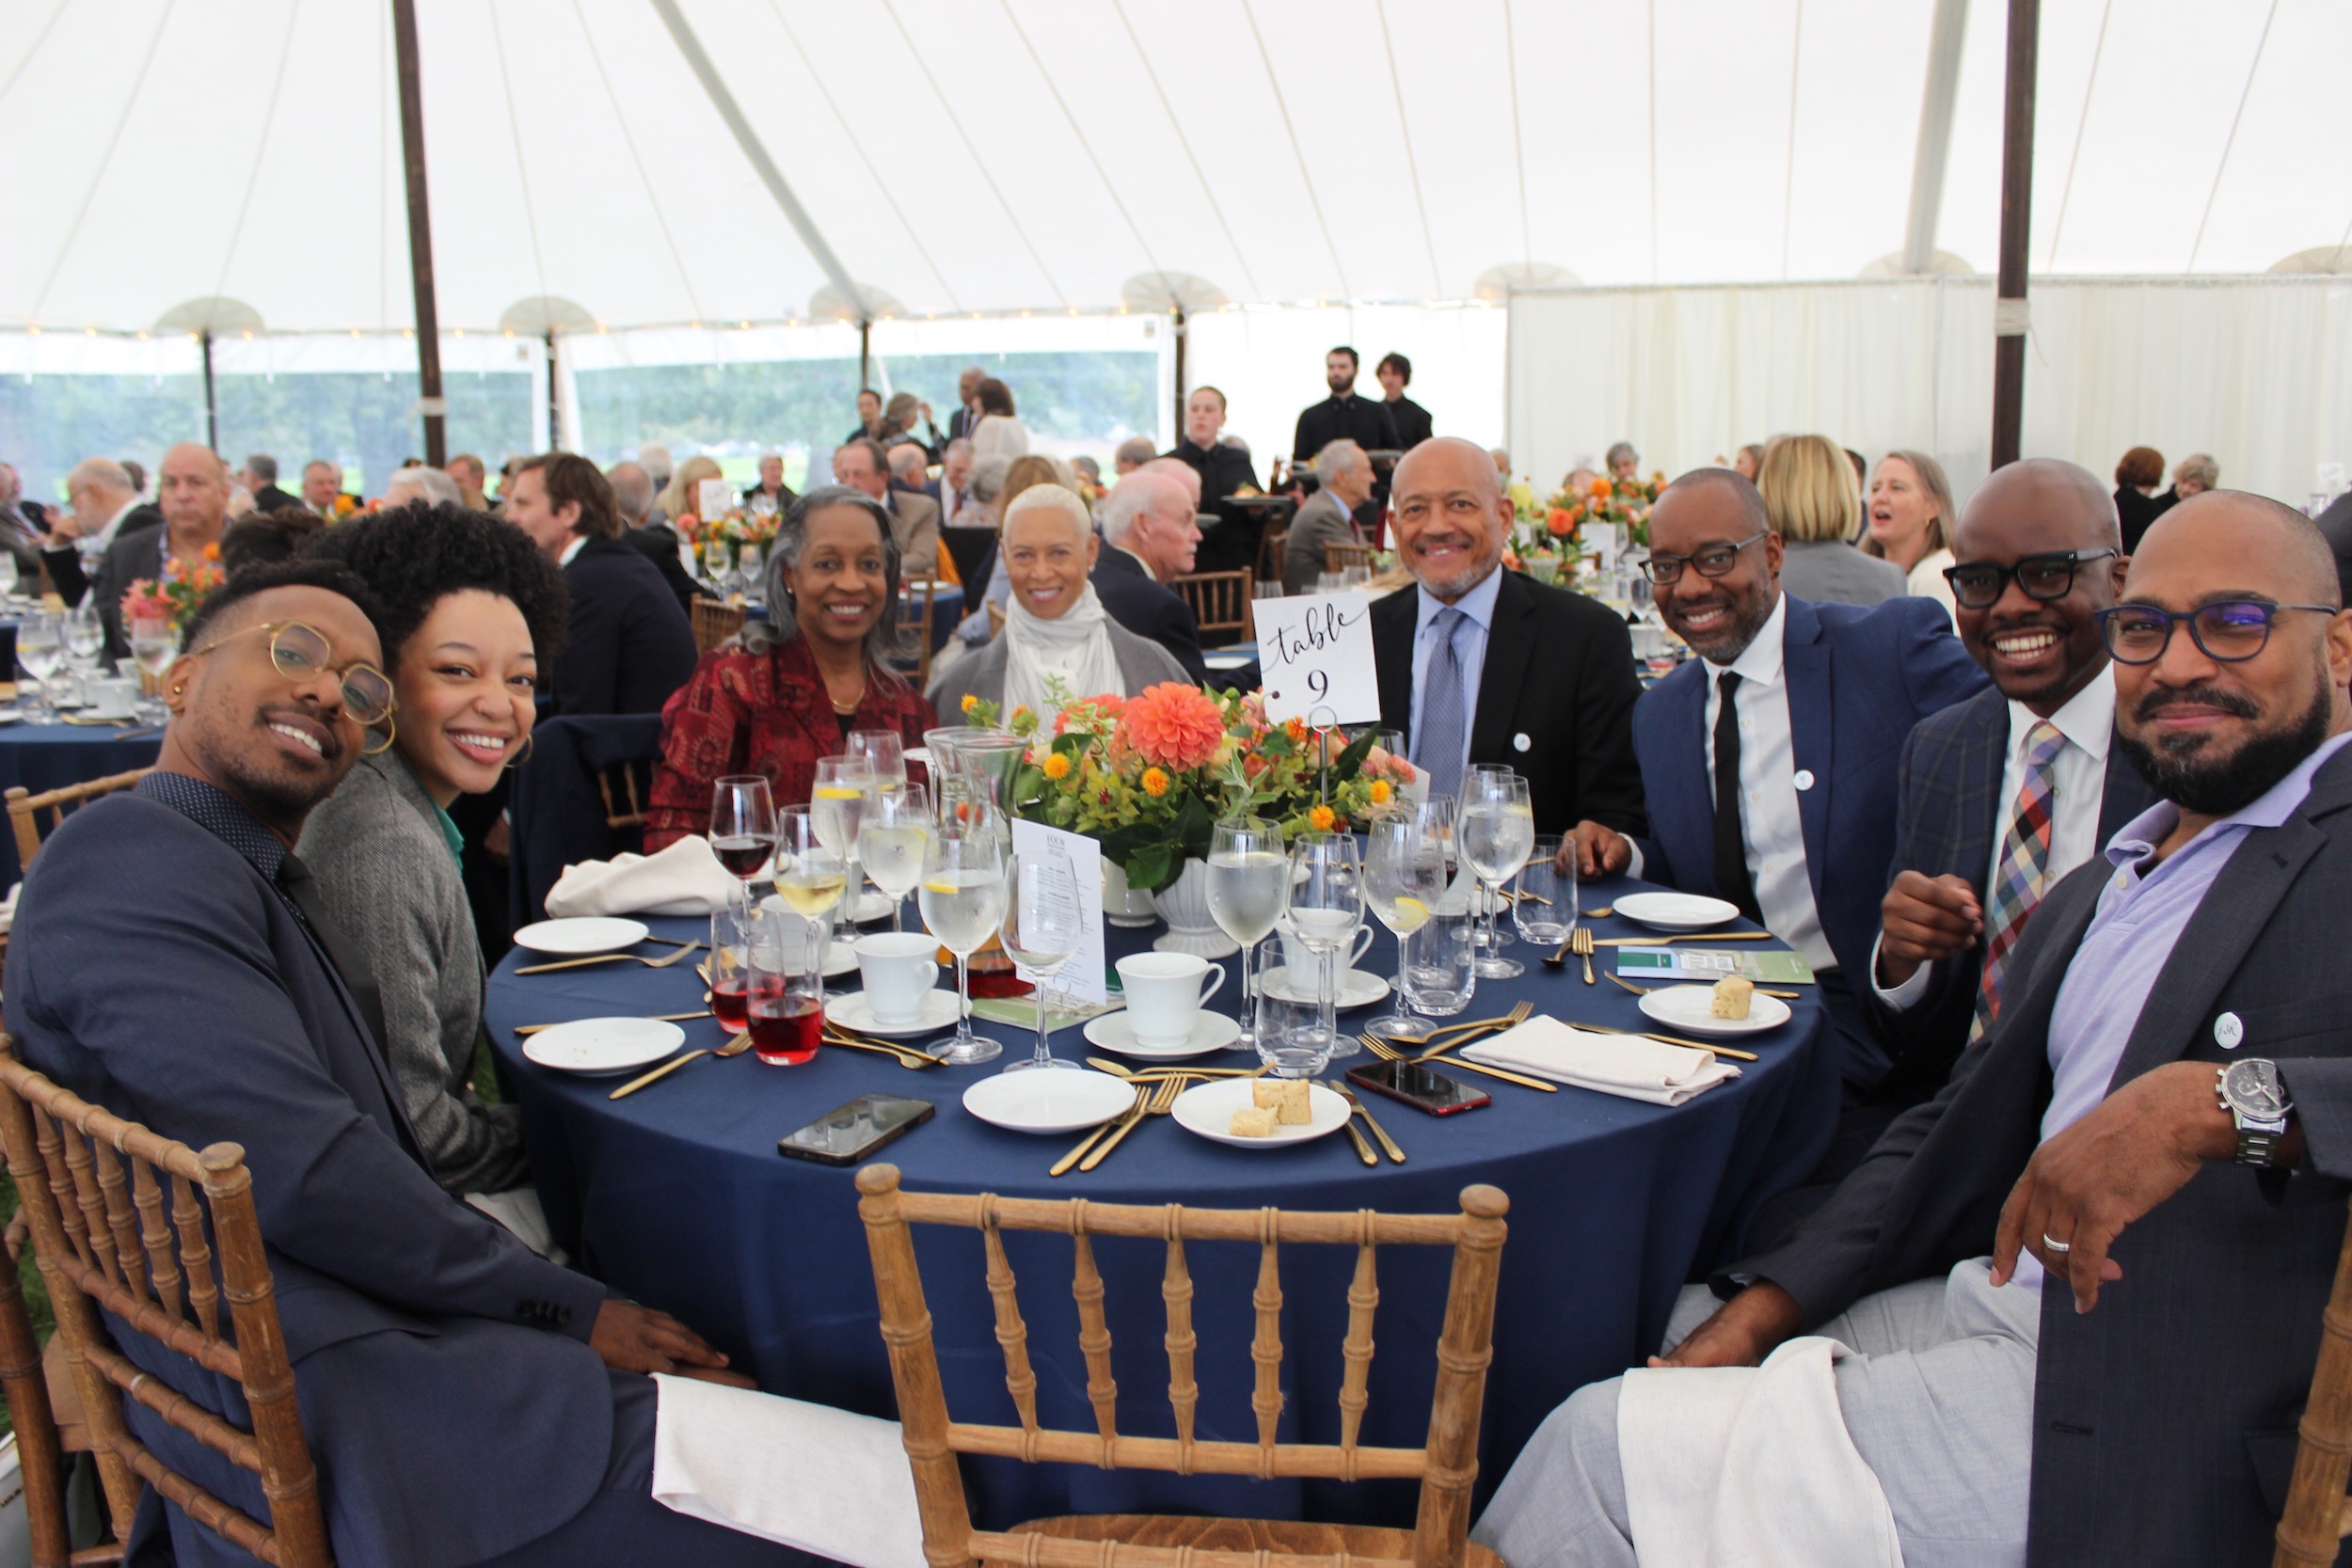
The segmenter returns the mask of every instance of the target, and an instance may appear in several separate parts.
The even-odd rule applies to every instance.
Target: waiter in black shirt
[[[1228,412],[1226,396],[1213,385],[1195,388],[1185,401],[1184,436],[1167,456],[1184,463],[1200,477],[1201,509],[1221,518],[1219,525],[1204,531],[1193,569],[1196,573],[1254,568],[1264,515],[1228,505],[1225,499],[1241,490],[1258,490],[1251,459],[1247,450],[1223,444],[1219,437]]]
[[[1354,393],[1360,361],[1355,348],[1343,345],[1331,349],[1326,358],[1327,378],[1332,396],[1302,411],[1296,423],[1293,461],[1305,464],[1331,441],[1345,437],[1368,452],[1401,450],[1399,429],[1389,403],[1365,401]],[[1388,478],[1376,461],[1378,474],[1371,499],[1355,511],[1355,519],[1368,537],[1379,539],[1388,499]]]
[[[1433,420],[1429,411],[1404,394],[1412,373],[1410,360],[1401,354],[1390,353],[1377,363],[1376,377],[1383,390],[1385,404],[1395,423],[1401,450],[1408,451],[1433,435]]]

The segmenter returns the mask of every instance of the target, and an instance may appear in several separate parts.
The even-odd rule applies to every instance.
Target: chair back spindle
[[[2298,1435],[2298,1444],[2285,1507],[2276,1532],[2274,1568],[2328,1568],[2337,1561],[2343,1538],[2352,1534],[2352,1500],[2346,1497],[2347,1478],[2352,1476],[2352,1223],[2348,1225],[2329,1298],[2323,1313],[2321,1343]]]
[[[59,826],[69,813],[91,800],[135,786],[153,769],[141,768],[33,795],[21,785],[6,789],[5,798],[21,867],[28,870],[46,837]]]
[[[1177,591],[1194,613],[1203,639],[1213,635],[1247,636],[1251,625],[1252,574],[1248,568],[1229,571],[1192,574],[1170,578],[1168,585]]]
[[[743,606],[698,595],[693,599],[691,622],[698,653],[709,653],[740,633],[747,612]]]

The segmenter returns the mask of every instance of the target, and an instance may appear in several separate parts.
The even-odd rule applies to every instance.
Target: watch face
[[[2232,1064],[2224,1080],[2225,1092],[2234,1107],[2244,1115],[2258,1119],[2274,1119],[2285,1114],[2288,1104],[2283,1085],[2272,1062],[2249,1060]]]

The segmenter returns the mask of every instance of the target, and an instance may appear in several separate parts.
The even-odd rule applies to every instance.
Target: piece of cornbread
[[[1271,1107],[1251,1107],[1234,1110],[1232,1114],[1230,1132],[1234,1136],[1262,1138],[1274,1136],[1278,1126],[1277,1111]]]
[[[1279,1122],[1284,1125],[1308,1125],[1311,1120],[1309,1085],[1305,1080],[1275,1079],[1253,1080],[1253,1100],[1256,1107],[1276,1109]]]
[[[1718,980],[1714,985],[1711,1000],[1711,1013],[1714,1018],[1737,1021],[1749,1018],[1754,987],[1751,981],[1741,976],[1730,975]]]

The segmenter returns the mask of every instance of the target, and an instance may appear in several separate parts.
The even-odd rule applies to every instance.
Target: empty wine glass
[[[1284,909],[1290,870],[1279,824],[1246,815],[1215,823],[1206,868],[1208,906],[1217,927],[1241,946],[1241,1049],[1256,1048],[1256,1012],[1252,1006],[1252,958],[1259,944],[1272,932]]]
[[[60,629],[69,665],[77,675],[87,676],[95,673],[105,638],[105,627],[98,610],[95,593],[85,596],[81,604],[69,610],[62,619]]]
[[[1365,902],[1361,860],[1356,839],[1350,834],[1311,832],[1296,838],[1291,851],[1286,911],[1300,944],[1315,956],[1319,1028],[1332,1043],[1331,1056],[1349,1056],[1360,1049],[1340,1038],[1336,1024],[1336,956],[1347,950],[1363,920]]]
[[[970,1026],[969,960],[1001,924],[1007,899],[1004,835],[992,811],[985,803],[966,799],[950,804],[943,792],[941,812],[926,847],[916,901],[926,927],[956,958],[959,1010],[957,1033],[936,1054],[944,1061],[962,1066],[985,1062],[1001,1053],[998,1041],[975,1035]]]
[[[858,858],[865,873],[890,899],[893,933],[902,931],[902,901],[921,881],[924,853],[933,825],[929,794],[924,785],[912,784],[877,791],[865,804],[858,837]]]
[[[1500,900],[1505,888],[1529,859],[1535,836],[1527,781],[1517,774],[1466,773],[1456,824],[1460,856],[1491,897]],[[1525,973],[1520,962],[1499,956],[1494,940],[1497,904],[1488,905],[1486,920],[1487,952],[1477,960],[1477,974],[1484,978],[1509,978]]]
[[[16,642],[17,661],[24,673],[32,676],[40,689],[39,703],[27,709],[27,721],[38,725],[56,722],[51,683],[66,657],[58,617],[39,612],[26,616],[19,625]]]
[[[153,689],[151,696],[142,700],[150,705],[149,717],[159,717],[168,712],[161,699],[162,680],[178,657],[178,641],[167,617],[151,615],[130,619],[126,627],[131,657],[135,667],[147,677],[147,684]]]
[[[1399,973],[1395,982],[1399,1009],[1366,1024],[1367,1031],[1390,1038],[1414,1037],[1422,1032],[1406,1001],[1403,970],[1406,941],[1431,918],[1446,891],[1443,847],[1423,824],[1419,809],[1408,805],[1375,816],[1366,829],[1365,880],[1367,907],[1399,942]]]
[[[723,867],[739,879],[740,907],[746,911],[752,906],[748,889],[773,859],[777,848],[779,821],[767,778],[756,775],[730,775],[715,780],[708,842]]]
[[[848,882],[845,858],[820,836],[811,807],[793,805],[777,814],[773,847],[777,863],[776,889],[787,907],[807,922],[808,966],[819,991],[831,927],[826,916],[842,901]]]
[[[1078,1069],[1080,1065],[1053,1057],[1047,1025],[1047,994],[1050,984],[1075,952],[1083,936],[1083,918],[1078,900],[1074,872],[1066,853],[1057,846],[1041,854],[1015,855],[1008,865],[1004,879],[1005,900],[1000,927],[1004,947],[1019,974],[1035,988],[1037,1037],[1033,1058],[1008,1065],[1007,1072],[1034,1069]]]

